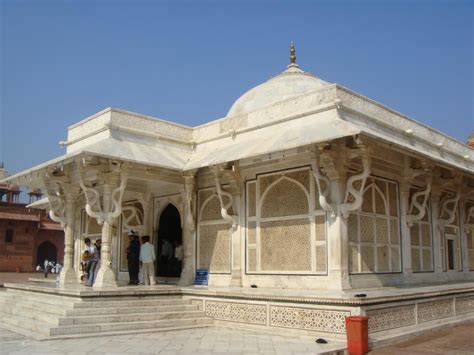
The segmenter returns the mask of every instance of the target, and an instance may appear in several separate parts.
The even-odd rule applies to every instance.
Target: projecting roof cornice
[[[90,155],[183,171],[285,150],[359,134],[366,135],[385,142],[399,149],[430,158],[441,165],[474,173],[474,149],[426,125],[340,85],[330,84],[323,87],[243,114],[225,117],[193,128],[167,121],[114,108],[108,108],[69,127],[67,141],[60,144],[67,147],[65,155],[13,176],[4,181],[18,181],[24,184],[25,179],[18,178],[55,164],[63,163],[80,155]]]

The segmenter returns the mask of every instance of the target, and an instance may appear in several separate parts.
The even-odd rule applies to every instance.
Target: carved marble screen
[[[247,214],[246,257],[248,273],[267,274],[307,274],[326,273],[326,216],[324,211],[316,208],[317,195],[315,191],[314,182],[308,168],[303,168],[259,175],[256,180],[247,182],[246,188]]]
[[[412,268],[413,272],[424,272],[433,271],[433,257],[431,221],[431,211],[430,200],[429,197],[425,209],[425,215],[420,221],[414,222],[410,229],[411,256],[412,262]],[[410,194],[410,202],[413,194],[420,190],[415,189],[411,189]],[[418,201],[421,206],[423,201]],[[424,197],[420,196],[420,200]]]
[[[362,206],[359,210],[350,214],[348,220],[348,232],[350,251],[350,273],[380,273],[401,272],[401,266],[398,195],[398,187],[396,182],[376,177],[368,177],[365,187]]]
[[[198,216],[197,245],[197,262],[198,268],[205,268],[209,270],[209,273],[231,273],[231,245],[232,225],[227,221],[222,218],[220,202],[214,187],[207,189],[203,189],[198,191]],[[233,214],[232,208],[228,214]]]

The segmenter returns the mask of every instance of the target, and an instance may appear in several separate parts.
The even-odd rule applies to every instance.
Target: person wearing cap
[[[130,283],[129,281],[129,285],[139,285],[139,280],[138,276],[139,272],[140,244],[139,240],[138,235],[137,236],[133,230],[128,233],[129,239],[129,245],[126,251],[127,251],[128,268]]]

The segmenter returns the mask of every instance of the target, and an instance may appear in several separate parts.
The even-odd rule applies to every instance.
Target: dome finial
[[[296,63],[296,59],[294,43],[295,42],[291,41],[290,48],[290,65],[295,65]]]

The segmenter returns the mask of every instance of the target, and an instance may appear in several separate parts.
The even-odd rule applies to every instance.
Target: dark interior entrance
[[[181,220],[179,212],[176,207],[169,203],[168,205],[161,214],[159,221],[157,252],[157,276],[166,277],[180,277],[182,265],[183,248],[182,247],[182,235]]]
[[[37,253],[36,264],[41,266],[42,267],[44,266],[44,262],[45,260],[57,262],[57,250],[56,246],[52,243],[48,241],[45,241],[38,246]]]
[[[447,239],[447,246],[448,266],[448,270],[454,270],[455,268],[455,241],[452,239]]]

